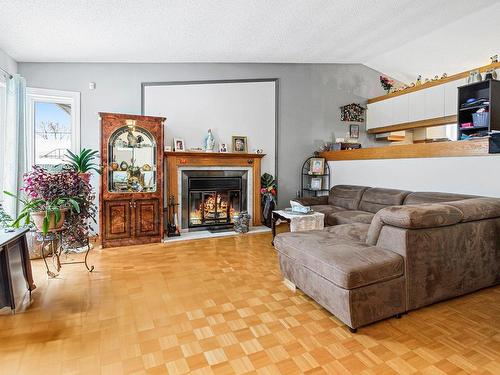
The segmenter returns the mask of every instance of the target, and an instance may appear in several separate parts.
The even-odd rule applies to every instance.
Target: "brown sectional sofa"
[[[344,185],[332,187],[329,196],[297,200],[325,214],[325,229],[320,231],[295,232],[279,234],[274,241],[279,254],[280,267],[284,277],[335,315],[353,330],[364,325],[446,299],[500,283],[500,199],[477,197],[457,194],[418,192]]]

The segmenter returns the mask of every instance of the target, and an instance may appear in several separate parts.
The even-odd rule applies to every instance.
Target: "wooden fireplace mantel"
[[[266,154],[242,153],[221,153],[215,152],[211,153],[203,152],[182,152],[168,151],[164,153],[166,159],[167,173],[167,197],[171,197],[173,194],[176,204],[179,196],[178,187],[178,167],[195,166],[245,167],[252,167],[253,199],[253,213],[252,217],[254,226],[261,225],[261,206],[260,189],[261,167],[261,160]]]

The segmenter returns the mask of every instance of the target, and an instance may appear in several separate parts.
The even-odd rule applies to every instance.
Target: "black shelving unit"
[[[471,137],[478,137],[487,136],[493,131],[500,131],[500,81],[496,80],[486,80],[462,86],[458,88],[458,119],[457,123],[458,131],[458,140]],[[483,108],[488,112],[488,119],[484,125],[478,126],[464,127],[463,124],[468,123],[473,123],[473,114]],[[471,98],[476,99],[485,99],[486,103],[482,103],[466,107],[462,106]]]
[[[330,189],[330,170],[327,162],[323,157],[324,163],[324,174],[309,174],[310,168],[311,160],[320,158],[317,156],[312,156],[305,160],[302,166],[301,173],[301,197],[315,197],[321,195],[327,195]],[[322,181],[320,189],[311,189],[311,178],[321,178]]]

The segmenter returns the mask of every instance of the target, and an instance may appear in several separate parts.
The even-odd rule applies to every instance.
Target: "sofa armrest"
[[[372,245],[376,244],[383,225],[388,225],[405,229],[421,229],[447,226],[459,223],[463,220],[463,213],[458,208],[445,204],[417,204],[419,205],[394,206],[385,208],[377,212],[373,219],[368,232],[367,243]]]
[[[299,203],[302,205],[306,206],[323,205],[327,205],[328,203],[328,195],[324,195],[326,196],[311,197],[295,198],[292,200]]]

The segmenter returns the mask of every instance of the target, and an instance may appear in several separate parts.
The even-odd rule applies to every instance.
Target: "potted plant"
[[[275,180],[273,176],[265,172],[261,177],[261,194],[262,210],[264,222],[265,226],[271,227],[271,221],[272,213],[277,203],[276,199],[277,193],[277,188]]]
[[[69,166],[82,176],[82,178],[88,182],[90,181],[90,171],[93,170],[100,174],[101,174],[101,170],[98,164],[96,164],[94,160],[98,158],[98,151],[90,149],[83,148],[78,154],[76,154],[69,150],[66,150],[67,154],[64,156],[67,158],[67,162]]]
[[[78,201],[75,197],[72,180],[80,178],[77,173],[70,171],[65,171],[57,173],[50,173],[44,169],[38,166],[34,166],[32,171],[24,175],[24,185],[21,190],[25,195],[25,197],[19,197],[9,192],[4,192],[5,194],[21,201],[24,206],[19,215],[11,226],[17,227],[33,223],[37,230],[45,234],[51,231],[60,230],[63,226],[67,212],[80,212],[80,205]]]

